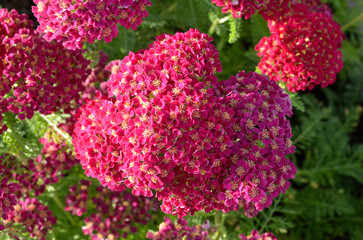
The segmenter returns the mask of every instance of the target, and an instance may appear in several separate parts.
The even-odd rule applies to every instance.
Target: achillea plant
[[[258,234],[260,233],[256,230],[252,230],[251,234],[247,236],[243,234],[240,235],[241,239],[242,240],[277,240],[277,237],[273,235],[275,234],[269,233],[268,233]]]
[[[158,240],[185,239],[206,240],[210,240],[209,235],[210,233],[214,233],[216,227],[211,227],[208,222],[203,225],[192,226],[192,227],[188,226],[188,221],[184,219],[178,219],[177,224],[174,224],[171,219],[165,218],[163,222],[159,225],[159,232],[148,232],[146,236],[147,239]]]
[[[288,5],[294,0],[212,0],[218,7],[222,7],[222,13],[226,13],[230,12],[234,18],[240,18],[244,17],[246,19],[250,18],[255,12],[259,12],[266,20],[277,15],[284,15],[288,10]]]
[[[81,49],[84,42],[92,43],[96,40],[104,40],[109,42],[118,35],[117,23],[124,26],[128,29],[136,30],[137,26],[141,24],[143,18],[147,17],[148,13],[146,7],[151,5],[150,0],[91,0],[84,1],[58,0],[34,0],[36,6],[33,7],[33,12],[39,23],[38,31],[45,33],[44,38],[48,41],[54,40],[58,41],[62,41],[63,46],[69,49]]]
[[[291,143],[291,129],[286,115],[292,115],[290,99],[277,85],[264,75],[240,73],[223,84],[217,82],[214,73],[221,70],[218,53],[214,46],[210,43],[212,39],[196,30],[192,30],[174,35],[161,35],[148,49],[133,53],[122,60],[118,73],[112,75],[108,83],[109,97],[100,96],[95,100],[90,101],[80,109],[73,137],[76,155],[85,170],[86,175],[98,178],[103,186],[107,186],[112,190],[121,191],[128,187],[136,195],[150,196],[154,195],[164,202],[161,208],[164,212],[182,217],[190,213],[202,210],[222,209],[226,211],[244,207],[249,217],[271,204],[273,198],[289,186],[288,181],[295,173],[295,166],[284,157],[295,150]]]
[[[5,55],[2,61],[3,65],[2,78],[0,85],[0,97],[1,104],[0,113],[2,113],[10,111],[18,115],[19,119],[32,118],[35,111],[38,111],[43,114],[49,114],[61,110],[66,113],[69,113],[73,107],[71,103],[77,103],[84,88],[82,84],[86,79],[86,77],[89,72],[88,67],[89,61],[82,56],[83,50],[77,50],[71,51],[64,48],[61,44],[54,41],[48,42],[43,39],[40,33],[32,29],[32,23],[25,14],[19,15],[14,9],[10,12],[3,8],[0,12],[0,18],[2,27],[6,29],[6,36],[2,36],[0,40],[5,47]]]
[[[151,219],[151,215],[155,210],[159,208],[159,202],[155,199],[133,195],[125,191],[123,192],[113,192],[101,186],[96,187],[96,196],[89,196],[87,189],[91,184],[89,181],[83,181],[81,189],[71,193],[72,198],[67,197],[67,207],[73,208],[72,214],[76,213],[78,215],[83,214],[87,216],[83,219],[85,225],[81,228],[84,234],[95,240],[127,238],[128,235],[136,233],[138,229],[137,224],[145,225]],[[88,204],[87,213],[82,206],[88,198],[92,199],[92,204]],[[73,185],[70,189],[74,189]],[[97,213],[93,213],[95,209]]]
[[[286,82],[287,90],[295,92],[301,90],[313,89],[316,84],[325,87],[335,82],[336,75],[342,68],[343,64],[342,59],[342,55],[340,50],[343,37],[340,27],[337,23],[333,21],[331,14],[327,9],[327,5],[316,5],[307,0],[307,4],[293,4],[289,13],[282,17],[276,17],[270,21],[268,25],[272,35],[271,36],[262,38],[255,48],[258,54],[262,58],[258,66],[261,71],[271,77],[272,80]]]
[[[36,198],[25,197],[24,201],[20,200],[15,207],[15,211],[11,213],[10,217],[7,221],[7,228],[11,229],[14,224],[19,225],[23,225],[28,233],[29,232],[31,237],[42,240],[45,240],[47,233],[51,231],[53,226],[57,222],[55,218],[49,208],[40,203]],[[10,232],[13,237],[16,238],[16,228],[14,225],[14,229]]]
[[[6,167],[3,163],[3,159],[0,159],[0,231],[5,229],[5,227],[3,223],[3,220],[8,220],[9,218],[9,214],[10,214],[14,211],[14,207],[17,203],[18,199],[16,192],[19,191],[20,187],[18,184],[9,182],[9,179],[5,176],[4,172]]]

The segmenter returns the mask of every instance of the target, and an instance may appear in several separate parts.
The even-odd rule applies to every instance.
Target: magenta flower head
[[[243,234],[240,234],[240,236],[241,240],[278,240],[276,236],[275,235],[271,233],[267,233],[259,234],[260,233],[256,230],[252,230],[251,234],[247,236]]]
[[[85,226],[82,227],[83,233],[90,236],[90,238],[95,240],[127,238],[128,234],[133,234],[138,231],[136,223],[144,225],[151,219],[151,213],[160,207],[156,199],[132,195],[126,191],[122,192],[113,192],[99,185],[96,189],[97,195],[92,198],[93,206],[95,208],[96,212],[84,218]]]
[[[212,3],[215,3],[218,7],[222,7],[222,13],[232,13],[233,18],[240,18],[244,17],[246,19],[250,18],[256,11],[260,13],[266,20],[273,16],[280,15],[284,15],[288,10],[288,4],[294,0],[212,0]]]
[[[84,180],[80,180],[80,185],[74,185],[70,186],[69,190],[69,194],[67,194],[66,199],[66,205],[64,209],[65,211],[69,211],[74,215],[80,216],[86,212],[87,210],[87,206],[88,194],[89,190],[88,189],[91,184],[91,181]]]
[[[5,170],[1,169],[5,166],[1,165],[0,165],[0,231],[2,230],[1,228],[3,228],[2,224],[2,220],[8,220],[13,211],[15,210],[14,207],[17,203],[18,199],[17,195],[15,193],[20,190],[20,186],[18,184],[9,182],[8,180],[9,180],[5,175]],[[1,160],[0,159],[0,164],[1,164]]]
[[[52,226],[56,224],[56,218],[52,214],[48,207],[41,204],[37,199],[33,198],[25,197],[24,201],[19,201],[18,205],[16,205],[15,210],[10,217],[9,222],[21,224],[25,227],[26,231],[30,233],[30,236],[41,240],[45,240],[47,233],[52,230]]]
[[[270,204],[273,198],[289,186],[285,181],[294,175],[294,166],[284,156],[293,152],[290,139],[292,135],[289,123],[284,116],[292,114],[290,100],[275,83],[265,76],[241,73],[222,84],[218,83],[214,73],[221,71],[218,53],[214,46],[210,43],[212,39],[196,30],[192,29],[187,32],[160,36],[147,50],[131,53],[116,65],[118,69],[110,78],[108,85],[109,97],[99,95],[97,99],[90,101],[80,109],[73,136],[76,155],[85,170],[86,175],[98,178],[102,185],[116,191],[132,188],[133,195],[155,196],[164,202],[161,208],[164,212],[182,217],[204,209],[208,211],[215,209],[231,210],[242,206],[248,209],[260,210]],[[275,158],[279,163],[270,164]],[[267,187],[274,188],[269,193]],[[284,174],[280,171],[284,165]]]
[[[262,58],[258,66],[261,71],[271,77],[272,80],[285,82],[288,90],[295,92],[300,90],[313,89],[316,84],[325,87],[335,82],[336,76],[343,66],[342,55],[340,50],[343,37],[340,27],[331,17],[326,5],[314,5],[309,1],[305,1],[310,4],[293,4],[289,13],[282,19],[276,18],[273,20],[269,21],[269,27],[272,35],[269,37],[265,37],[257,44],[255,48],[258,54]]]
[[[143,18],[149,16],[145,6],[151,6],[150,0],[92,0],[82,1],[60,0],[34,0],[36,5],[32,10],[39,23],[38,31],[45,33],[44,38],[48,41],[54,40],[58,41],[62,41],[64,47],[74,50],[75,48],[81,49],[84,42],[93,43],[96,39],[99,40],[103,39],[107,42],[109,42],[118,35],[117,23],[124,26],[128,29],[136,30],[137,26],[141,24]]]
[[[19,119],[32,118],[35,111],[38,111],[43,114],[47,114],[61,110],[68,114],[80,98],[80,93],[84,87],[82,84],[87,78],[89,61],[82,56],[83,50],[77,50],[71,51],[64,48],[61,44],[55,41],[49,42],[45,41],[38,32],[35,31],[31,28],[32,22],[27,20],[27,15],[19,15],[15,10],[9,11],[1,9],[0,16],[2,27],[7,33],[6,37],[1,38],[1,44],[5,46],[5,55],[2,61],[3,65],[2,78],[0,85],[0,100],[1,104],[0,113],[11,111],[18,115]],[[11,96],[5,98],[5,95]]]
[[[169,218],[165,218],[163,222],[159,226],[159,231],[154,233],[148,232],[146,236],[147,239],[158,240],[184,239],[206,240],[210,240],[209,234],[213,232],[214,228],[210,226],[208,222],[204,225],[196,225],[192,227],[188,226],[188,221],[184,219],[179,219],[175,225]]]
[[[221,97],[216,106],[221,112],[231,112],[231,118],[235,120],[224,127],[233,143],[228,163],[221,169],[227,169],[224,177],[219,184],[218,197],[225,205],[225,210],[236,209],[244,207],[246,214],[250,216],[257,213],[255,209],[259,211],[271,205],[273,198],[286,190],[290,184],[286,180],[293,178],[296,171],[295,165],[284,156],[294,152],[295,148],[292,144],[291,139],[292,135],[289,121],[286,117],[292,115],[292,107],[288,95],[275,83],[266,76],[255,73],[239,72],[236,77],[232,76],[228,81],[222,81],[218,90]]]

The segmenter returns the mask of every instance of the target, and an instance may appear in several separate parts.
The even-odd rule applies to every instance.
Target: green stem
[[[218,224],[217,230],[214,236],[214,240],[217,240],[220,235],[222,232],[223,226],[224,228],[224,223],[226,218],[226,214],[220,213],[218,215],[218,218],[216,218],[217,216],[215,216],[215,225],[217,226]]]
[[[363,20],[363,13],[362,13],[356,17],[349,22],[347,23],[343,26],[342,26],[341,30],[343,31],[354,25]]]
[[[215,30],[218,25],[220,18],[216,18],[213,22],[211,26],[208,31],[208,35],[210,36],[214,34]]]
[[[263,231],[271,219],[276,210],[278,205],[280,202],[282,198],[282,194],[280,194],[278,198],[275,202],[273,207],[270,211],[269,215],[268,216],[259,230],[260,233],[263,233]]]
[[[63,203],[56,194],[53,194],[53,199],[57,205],[64,213],[73,226],[79,227],[78,226],[78,225],[71,215],[70,214],[69,212],[65,211],[64,210],[64,205]]]
[[[73,145],[71,138],[69,135],[57,127],[57,125],[51,121],[48,117],[42,114],[39,115],[52,127],[52,128],[66,140],[68,144]]]

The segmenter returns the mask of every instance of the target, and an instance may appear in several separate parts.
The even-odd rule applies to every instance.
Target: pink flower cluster
[[[327,6],[322,4],[318,0],[302,1],[304,4],[297,3],[292,5],[289,13],[282,18],[277,17],[269,22],[269,28],[272,35],[264,38],[257,44],[255,49],[262,58],[258,66],[261,71],[271,77],[272,80],[285,82],[289,91],[309,90],[313,89],[315,85],[321,85],[321,87],[325,87],[335,82],[336,76],[343,66],[342,55],[340,51],[343,35],[339,25],[332,20],[331,13]]]
[[[10,183],[4,173],[4,172],[6,168],[3,163],[3,159],[0,159],[0,231],[5,229],[3,228],[5,228],[3,224],[2,223],[1,219],[6,220],[10,219],[9,218],[9,214],[11,214],[14,210],[14,206],[16,205],[18,198],[16,192],[19,191],[20,187],[18,184],[14,183]]]
[[[86,212],[87,211],[86,206],[87,206],[88,194],[88,188],[91,184],[91,182],[86,180],[81,180],[79,185],[74,185],[70,186],[69,191],[70,193],[67,195],[66,200],[66,205],[64,209],[65,211],[69,211],[74,215],[80,216]]]
[[[230,161],[225,166],[221,166],[220,171],[226,171],[226,178],[219,182],[221,188],[217,198],[224,201],[225,206],[236,209],[240,206],[244,207],[247,215],[254,215],[254,207],[259,211],[271,205],[273,199],[288,188],[290,184],[287,180],[293,178],[296,171],[295,165],[284,156],[294,153],[295,148],[291,141],[292,134],[290,124],[286,117],[292,115],[292,107],[289,97],[277,84],[272,82],[267,76],[254,73],[239,72],[236,77],[232,76],[228,81],[222,81],[219,89],[221,98],[216,107],[219,111],[232,113],[230,117],[234,119],[226,129],[232,142]]]
[[[246,19],[250,18],[257,10],[266,20],[279,15],[284,15],[288,10],[288,4],[294,0],[212,0],[218,7],[222,7],[222,13],[232,13],[233,18],[239,18],[243,17]]]
[[[284,156],[293,152],[294,148],[291,144],[291,129],[286,116],[292,114],[290,101],[287,95],[264,75],[240,73],[226,82],[218,83],[214,73],[221,71],[218,52],[211,43],[212,39],[196,30],[192,29],[188,32],[159,36],[149,49],[133,53],[122,60],[118,73],[112,75],[108,83],[109,97],[98,96],[96,100],[90,101],[80,109],[79,116],[73,135],[76,156],[81,162],[87,176],[98,178],[102,185],[107,186],[112,190],[121,191],[126,187],[131,188],[134,195],[152,196],[154,189],[158,198],[163,201],[162,210],[169,214],[177,214],[181,217],[204,209],[208,211],[215,209],[231,210],[243,206],[252,215],[270,204],[273,198],[290,186],[286,180],[292,178],[295,172],[295,166]]]
[[[15,211],[11,213],[10,218],[6,221],[10,223],[6,226],[11,229],[13,224],[23,224],[25,227],[27,232],[29,232],[31,237],[34,237],[41,240],[45,240],[47,234],[52,228],[52,226],[56,224],[56,218],[52,214],[48,207],[41,204],[37,199],[33,198],[26,197],[24,201],[19,201],[15,207]],[[15,230],[9,233],[14,233],[17,231]]]
[[[44,146],[42,152],[43,156],[40,155],[23,163],[15,164],[19,161],[11,157],[6,163],[4,162],[0,167],[3,166],[4,170],[0,176],[4,176],[20,185],[22,195],[30,194],[28,193],[33,191],[33,194],[37,196],[43,193],[47,185],[57,183],[63,174],[63,171],[68,169],[78,162],[71,154],[68,150],[65,143],[57,143],[44,139],[40,139],[40,141]]]
[[[243,234],[240,234],[241,240],[278,240],[276,236],[273,236],[275,235],[271,233],[267,233],[259,234],[260,233],[256,230],[252,230],[251,234],[247,236]]]
[[[48,41],[54,40],[59,41],[63,41],[63,46],[69,49],[81,49],[84,42],[93,43],[96,39],[99,40],[103,39],[107,42],[109,42],[118,35],[117,23],[124,26],[128,29],[136,30],[137,26],[141,24],[143,18],[149,16],[145,6],[151,6],[150,0],[89,0],[85,1],[59,0],[34,0],[36,5],[32,10],[39,23],[38,31],[45,33],[44,38]]]
[[[151,218],[150,213],[156,210],[159,206],[158,202],[153,199],[142,197],[137,197],[127,192],[113,192],[101,186],[96,187],[97,194],[92,200],[96,212],[84,218],[85,226],[82,227],[83,233],[90,236],[92,240],[112,239],[127,238],[129,233],[135,233],[137,230],[136,223],[145,225]]]
[[[208,222],[204,226],[199,225],[190,227],[189,228],[187,220],[183,219],[178,219],[176,226],[169,218],[165,218],[163,222],[159,226],[159,231],[154,233],[148,232],[146,236],[147,239],[158,240],[171,240],[176,239],[199,240],[210,240],[209,234],[214,232],[215,228],[210,226]]]
[[[62,109],[65,113],[69,113],[72,108],[72,103],[78,102],[80,98],[80,93],[83,89],[83,82],[89,72],[88,67],[89,61],[82,56],[83,51],[80,50],[70,51],[64,48],[61,44],[54,41],[50,42],[45,41],[38,32],[33,30],[31,21],[27,19],[27,15],[20,15],[13,9],[10,13],[5,9],[0,9],[0,16],[1,25],[6,29],[6,36],[2,36],[0,40],[6,47],[5,57],[1,60],[5,67],[2,73],[2,80],[0,84],[0,114],[4,112],[10,111],[18,115],[19,119],[31,118],[36,110],[43,114],[48,114]]]

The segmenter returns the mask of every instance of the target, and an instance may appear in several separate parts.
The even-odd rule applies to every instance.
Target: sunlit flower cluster
[[[273,198],[288,187],[286,180],[294,176],[294,165],[284,157],[294,151],[290,139],[292,135],[289,123],[284,116],[292,114],[290,100],[277,85],[264,76],[242,73],[221,85],[217,82],[214,73],[221,70],[218,53],[208,36],[192,29],[187,32],[174,35],[161,35],[148,49],[133,53],[123,59],[116,74],[111,75],[108,85],[109,97],[99,95],[97,99],[89,102],[80,109],[73,137],[76,155],[85,170],[86,175],[98,178],[103,186],[108,186],[111,190],[120,191],[130,187],[134,195],[152,196],[154,190],[158,198],[163,201],[162,210],[167,213],[177,214],[181,217],[202,210],[222,209],[227,210],[243,206],[251,212],[257,212],[270,204]]]
[[[63,46],[69,49],[81,49],[84,42],[92,43],[96,40],[104,40],[109,42],[118,35],[117,23],[124,26],[128,29],[136,30],[137,27],[148,14],[146,7],[151,5],[150,0],[101,0],[74,1],[68,0],[34,0],[36,6],[33,7],[33,12],[39,23],[38,31],[45,33],[44,38],[49,41],[54,40],[63,42]]]
[[[271,36],[262,38],[260,42],[256,45],[256,51],[258,51],[258,56],[262,57],[258,67],[261,71],[271,77],[272,80],[286,82],[287,89],[295,92],[300,90],[313,89],[316,84],[325,87],[335,82],[336,76],[343,66],[342,55],[340,50],[343,37],[340,27],[331,17],[326,5],[313,5],[318,1],[306,1],[307,5],[298,3],[292,5],[291,10],[284,18],[279,18],[269,21],[269,28],[271,32]]]

